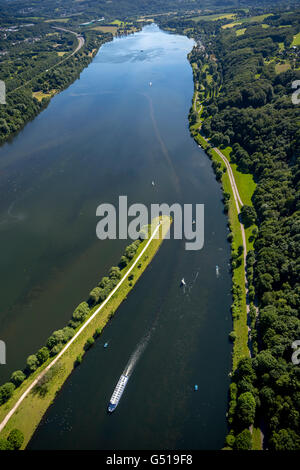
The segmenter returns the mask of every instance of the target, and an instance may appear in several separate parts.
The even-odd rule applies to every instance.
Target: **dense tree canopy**
[[[233,381],[230,391],[229,422],[234,429],[236,440],[229,438],[231,447],[250,448],[246,430],[253,423],[259,426],[263,421],[267,446],[274,449],[300,449],[300,367],[291,362],[293,340],[300,339],[300,296],[299,273],[300,245],[300,107],[292,103],[293,81],[300,79],[299,47],[292,47],[293,36],[299,32],[300,10],[292,13],[286,12],[268,17],[265,25],[244,23],[225,30],[220,22],[193,22],[182,19],[178,26],[178,31],[186,31],[196,39],[197,43],[190,55],[194,76],[202,87],[198,93],[204,106],[201,116],[204,120],[202,130],[215,146],[230,145],[232,149],[230,158],[242,173],[253,173],[257,186],[252,201],[254,207],[246,205],[242,208],[241,219],[246,226],[256,223],[254,250],[247,255],[247,269],[250,301],[256,299],[259,308],[257,320],[255,308],[249,309],[254,326],[250,332],[254,342],[253,357],[241,360],[233,376]],[[176,20],[169,23],[176,28]]]

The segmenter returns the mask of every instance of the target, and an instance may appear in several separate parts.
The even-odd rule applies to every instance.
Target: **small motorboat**
[[[196,391],[198,391],[198,386],[199,385],[195,384],[194,389]]]
[[[152,86],[152,82],[149,82],[149,86],[151,87]]]
[[[186,283],[183,277],[181,281],[181,286],[186,286]]]
[[[219,267],[220,266],[216,265],[216,275],[219,276]]]
[[[104,347],[105,348],[107,348],[109,343],[107,342],[105,342]]]
[[[155,182],[153,180],[152,183],[151,183],[153,187],[155,186]]]
[[[192,224],[195,225],[196,223],[196,222],[193,218]]]

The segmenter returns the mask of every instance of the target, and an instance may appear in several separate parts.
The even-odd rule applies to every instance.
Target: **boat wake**
[[[197,271],[192,282],[190,284],[186,283],[182,284],[183,290],[183,294],[186,295],[184,294],[188,295],[191,291],[198,277],[199,273],[199,271]]]
[[[150,340],[152,334],[156,327],[159,315],[157,315],[156,319],[153,326],[150,330],[142,339],[138,344],[134,352],[131,356],[124,370],[123,371],[111,397],[108,408],[108,412],[110,413],[114,411],[118,405],[129,379],[137,363],[147,346]]]
[[[17,201],[13,201],[15,202],[11,203],[7,211],[7,215],[2,218],[0,218],[0,231],[2,228],[5,229],[9,226],[15,223],[24,221],[26,217],[25,214],[20,213],[18,214],[13,214],[12,212],[15,205]]]
[[[11,218],[18,221],[22,221],[26,218],[24,214],[20,213],[21,214],[13,214],[12,211],[16,203],[16,201],[14,201],[9,207],[7,213]]]
[[[151,328],[149,332],[144,336],[138,344],[135,350],[131,356],[122,374],[129,377],[132,373],[138,361],[147,347],[153,333],[156,328],[158,317],[157,317],[154,324]]]

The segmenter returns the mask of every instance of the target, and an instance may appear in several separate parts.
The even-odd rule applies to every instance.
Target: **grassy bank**
[[[86,324],[85,328],[58,360],[23,400],[0,433],[0,438],[6,438],[12,429],[17,428],[23,433],[24,437],[22,448],[25,448],[47,409],[53,401],[56,395],[74,368],[78,356],[82,357],[85,353],[87,341],[95,335],[96,329],[98,337],[105,326],[132,289],[155,255],[167,233],[170,227],[171,219],[165,215],[161,219],[161,226],[159,230],[159,237],[153,238],[143,254],[142,253],[149,240],[144,240],[139,246],[134,257],[122,271],[122,283],[101,310],[90,320],[93,314],[99,309],[99,305],[94,306],[84,324],[78,327],[77,331]],[[51,358],[26,379],[20,387],[16,389],[13,395],[5,404],[0,407],[0,424],[7,414],[15,405],[26,390],[53,360]],[[158,219],[153,219],[152,224],[152,229],[157,226]],[[139,256],[141,257],[132,270],[132,268]],[[45,383],[47,384],[46,393],[43,392]]]
[[[245,268],[243,256],[238,259],[240,259],[241,264],[232,270],[233,296],[232,314],[233,324],[233,330],[235,334],[235,339],[233,343],[232,362],[232,368],[235,369],[240,359],[244,357],[249,357],[248,340],[247,314],[246,299],[245,277],[244,276]],[[243,244],[241,230],[231,185],[227,171],[222,176],[221,182],[224,193],[230,194],[230,197],[228,209],[228,217],[230,230],[233,236],[231,243],[231,247],[232,255],[235,256],[238,250],[238,247]],[[212,160],[221,164],[223,169],[225,168],[225,164],[219,155],[212,149],[211,152]]]
[[[255,190],[257,185],[254,180],[253,175],[249,173],[244,173],[238,170],[237,164],[232,162],[231,155],[232,149],[231,147],[221,148],[222,153],[226,156],[229,162],[233,172],[234,177],[240,196],[244,205],[253,206],[252,199]],[[252,232],[256,226],[254,224],[249,227],[245,229],[247,247],[247,251],[253,250],[253,246],[254,240]]]
[[[232,314],[233,330],[230,334],[230,337],[233,342],[232,361],[232,373],[236,369],[240,360],[249,357],[250,353],[248,342],[248,327],[247,294],[245,282],[245,271],[246,267],[243,254],[238,249],[243,246],[243,240],[240,222],[237,209],[234,198],[234,194],[226,166],[220,155],[213,149],[208,139],[201,135],[203,103],[199,103],[198,96],[198,91],[200,86],[196,79],[195,70],[195,64],[192,64],[193,67],[194,83],[195,90],[190,115],[190,129],[191,133],[198,145],[204,149],[211,159],[218,179],[221,183],[224,196],[224,206],[228,215],[228,223],[230,230],[229,239],[231,243],[232,265],[232,290],[233,302],[231,308]],[[241,172],[231,158],[232,148],[228,147],[219,149],[227,159],[231,167],[236,185],[243,205],[247,205],[252,206],[252,198],[256,188],[256,184],[251,174]],[[252,448],[255,450],[261,450],[262,446],[261,433],[259,428],[252,427]],[[248,228],[244,228],[246,241],[246,254],[253,249],[254,238],[252,234],[255,224]],[[233,411],[230,405],[228,415],[230,417]]]
[[[57,54],[57,61],[50,60],[45,62],[37,60],[36,71],[29,74],[26,66],[24,72],[24,81],[21,74],[15,74],[18,78],[18,80],[13,76],[16,83],[6,82],[7,89],[6,97],[7,105],[0,108],[0,118],[4,127],[0,134],[0,145],[14,138],[21,129],[31,120],[47,107],[54,95],[61,92],[79,78],[81,72],[90,64],[101,45],[111,40],[113,36],[100,34],[94,31],[84,32],[85,37],[85,41],[82,47],[77,50],[80,40],[75,48],[75,43],[72,50],[68,56]],[[20,106],[22,107],[22,112],[18,111]],[[31,62],[35,64],[34,58]]]
[[[240,264],[235,267],[232,271],[233,295],[232,313],[234,338],[232,357],[232,369],[234,371],[240,359],[249,356],[248,341],[247,313],[245,279],[244,275],[245,267],[243,256],[240,256]],[[197,117],[197,122],[190,126],[191,132],[195,140],[207,153],[213,162],[220,165],[222,171],[221,184],[224,193],[230,194],[230,198],[228,204],[228,216],[230,231],[232,233],[231,250],[234,258],[238,251],[238,247],[243,244],[241,229],[229,176],[226,170],[225,164],[217,152],[212,149],[210,143],[203,137],[199,131],[202,123],[201,112]],[[255,188],[252,176],[238,172],[237,167],[233,168],[231,164],[238,189],[241,197],[246,196],[247,202],[251,201],[252,195]],[[221,150],[224,155],[230,160],[231,147]],[[192,108],[195,109],[195,100],[197,96],[197,90],[194,92]],[[249,235],[246,230],[247,249],[250,249]],[[248,181],[251,181],[251,185],[247,187]],[[196,90],[198,86],[194,85]]]

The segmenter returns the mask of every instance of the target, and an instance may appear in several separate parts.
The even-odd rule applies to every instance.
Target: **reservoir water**
[[[128,203],[200,203],[205,205],[205,244],[201,251],[185,251],[185,240],[166,240],[151,264],[81,364],[72,374],[43,419],[29,445],[31,449],[217,449],[223,446],[226,429],[226,416],[231,350],[228,335],[231,329],[231,281],[228,266],[230,254],[220,186],[216,181],[209,159],[190,137],[187,118],[193,93],[192,70],[186,57],[194,43],[186,37],[163,32],[154,24],[133,35],[114,39],[102,47],[93,61],[74,84],[53,99],[47,108],[10,143],[0,148],[0,201],[1,285],[0,337],[7,344],[7,365],[0,367],[0,382],[7,380],[13,370],[23,368],[28,355],[37,351],[54,330],[65,326],[78,302],[87,298],[89,292],[119,259],[128,240],[99,241],[96,237],[96,207],[104,202],[117,205],[119,195],[128,195]],[[111,416],[107,412],[108,402],[119,377],[141,340],[150,331],[146,346],[134,366],[128,384],[117,409]],[[184,276],[187,286],[180,289],[180,281]]]

